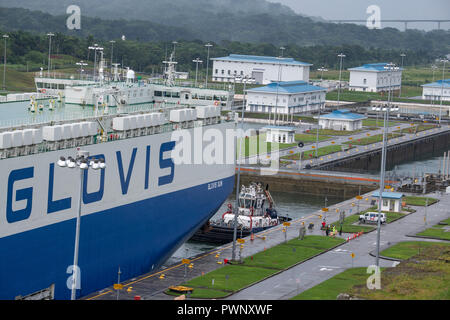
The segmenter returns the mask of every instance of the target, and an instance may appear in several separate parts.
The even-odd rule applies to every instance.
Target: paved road
[[[262,299],[273,300],[288,299],[318,284],[351,267],[366,267],[375,264],[375,257],[371,256],[370,252],[376,249],[376,230],[347,243],[335,249],[252,286],[227,298],[233,300],[249,300]],[[424,221],[425,211],[427,216],[427,228],[449,217],[450,195],[431,194],[432,197],[440,198],[439,202],[427,208],[415,207],[416,212],[385,226],[381,230],[381,250],[388,246],[398,242],[415,240],[422,241],[426,239],[408,237],[407,234],[414,234],[426,228]],[[380,267],[390,267],[396,265],[393,261],[380,259]],[[355,258],[351,259],[351,253],[355,253]]]

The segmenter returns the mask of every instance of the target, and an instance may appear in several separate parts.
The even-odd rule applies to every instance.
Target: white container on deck
[[[134,116],[130,116],[126,117],[129,119],[129,129],[132,130],[137,128],[137,124],[136,117]]]
[[[113,129],[119,131],[125,131],[130,129],[129,126],[130,126],[128,117],[117,117],[113,119]]]
[[[33,131],[33,144],[39,144],[43,142],[43,137],[42,128],[38,128],[40,129],[32,129]]]
[[[62,138],[65,140],[71,139],[73,138],[72,133],[72,124],[63,124],[62,127]]]
[[[58,125],[54,125],[56,126],[47,126],[43,127],[43,139],[47,141],[58,141],[62,139],[62,126]]]
[[[23,145],[24,145],[28,146],[33,144],[33,130],[31,129],[27,129],[22,131]]]
[[[98,129],[97,123],[95,122],[88,122],[89,128],[89,136],[93,136],[97,135]]]
[[[81,135],[82,137],[86,137],[89,136],[89,123],[87,122],[82,122],[80,123],[81,131]]]
[[[12,133],[10,132],[4,132],[0,133],[0,149],[6,149],[11,148],[12,144]]]
[[[72,138],[79,138],[81,135],[81,128],[80,123],[73,123],[72,125],[71,123],[72,133]]]

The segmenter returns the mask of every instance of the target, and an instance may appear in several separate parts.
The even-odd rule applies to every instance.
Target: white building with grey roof
[[[295,60],[292,58],[285,58],[265,56],[241,55],[235,54],[231,54],[225,57],[211,58],[213,62],[212,81],[223,82],[239,82],[243,81],[238,77],[249,76],[254,79],[256,84],[268,84],[272,82],[302,80],[308,82],[311,64]]]

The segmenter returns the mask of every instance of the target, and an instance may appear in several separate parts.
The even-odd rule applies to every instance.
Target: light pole
[[[279,64],[278,75],[277,87],[276,94],[275,108],[274,115],[274,122],[275,126],[277,124],[278,110],[278,104],[279,88],[282,77],[282,66],[281,61],[282,57],[284,49],[285,49],[284,47],[280,47],[281,52],[281,56],[276,58],[279,60],[280,60]]]
[[[405,52],[404,54],[403,52],[401,55],[400,53],[401,59],[401,71],[403,71],[404,56],[405,58],[406,56]],[[401,80],[400,83],[399,97],[401,97],[401,93],[402,87]]]
[[[392,72],[400,69],[392,63],[388,63],[384,68],[389,71],[390,71],[389,76],[389,85],[388,102],[386,107],[386,111],[384,115],[383,145],[382,150],[381,168],[380,177],[380,185],[378,207],[377,235],[377,241],[376,266],[379,267],[380,240],[381,230],[381,209],[383,198],[383,193],[385,186],[385,174],[386,160],[388,133],[388,129],[389,113],[391,102],[391,94]]]
[[[88,64],[81,60],[81,61],[76,63],[76,65],[80,66],[80,81],[82,77],[82,75],[83,67],[88,65]]]
[[[116,41],[113,40],[109,41],[111,44],[111,74],[113,74],[113,47],[115,42]]]
[[[96,72],[96,53],[98,50],[101,51],[103,50],[103,48],[98,46],[98,44],[94,44],[94,46],[87,47],[89,48],[87,49],[94,50],[94,68],[93,79],[95,82]]]
[[[342,70],[343,58],[347,57],[346,56],[345,54],[341,53],[337,56],[340,58],[340,64],[339,75],[339,79],[338,96],[338,106],[339,108],[340,100],[341,83],[341,76]]]
[[[205,88],[207,88],[208,83],[208,79],[209,63],[209,57],[210,47],[214,46],[213,45],[209,43],[208,42],[205,46],[207,49],[207,60],[206,71]]]
[[[441,89],[440,105],[439,118],[439,126],[441,123],[442,109],[443,97],[444,91],[443,87],[444,88],[445,70],[445,64],[449,61],[446,59],[441,59],[440,62],[443,62],[442,76]]]
[[[6,51],[7,39],[10,37],[6,34],[3,35],[4,41],[4,61],[3,84],[3,90],[6,90],[6,58]]]
[[[238,171],[236,185],[236,202],[234,211],[234,230],[233,234],[232,257],[232,261],[235,261],[235,254],[237,235],[237,219],[239,212],[239,201],[240,179],[240,170],[242,159],[242,152],[243,134],[244,113],[245,109],[246,89],[246,82],[254,82],[254,79],[247,75],[242,77],[242,80],[244,84],[243,91],[243,103],[241,117],[241,134],[239,138],[239,154]]]
[[[196,63],[196,67],[195,82],[194,87],[198,86],[197,85],[198,68],[198,64],[204,62],[198,58],[196,58],[196,59],[192,61],[195,63]]]
[[[48,66],[48,77],[50,77],[51,58],[51,37],[55,35],[52,33],[48,33],[47,36],[49,36],[49,49]]]
[[[316,69],[321,72],[321,83],[323,80],[323,72],[325,72],[329,70],[323,67]]]
[[[78,267],[79,243],[80,230],[81,210],[81,205],[83,193],[84,175],[86,171],[90,167],[95,170],[101,169],[105,169],[106,165],[103,159],[96,159],[88,160],[89,152],[83,151],[78,148],[77,155],[75,159],[69,156],[68,158],[62,157],[57,161],[57,165],[63,168],[73,169],[78,167],[80,170],[80,187],[79,194],[78,211],[76,221],[75,243],[73,268],[73,272],[71,294],[71,300],[75,300],[76,296],[77,284],[79,280]]]
[[[175,57],[176,45],[179,43],[176,41],[174,41],[172,42],[173,46],[173,59],[175,62]]]

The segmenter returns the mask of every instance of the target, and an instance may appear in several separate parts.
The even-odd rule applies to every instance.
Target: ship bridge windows
[[[158,97],[162,97],[162,91],[154,91],[154,96]]]
[[[180,98],[180,93],[178,92],[172,92],[172,98]]]

